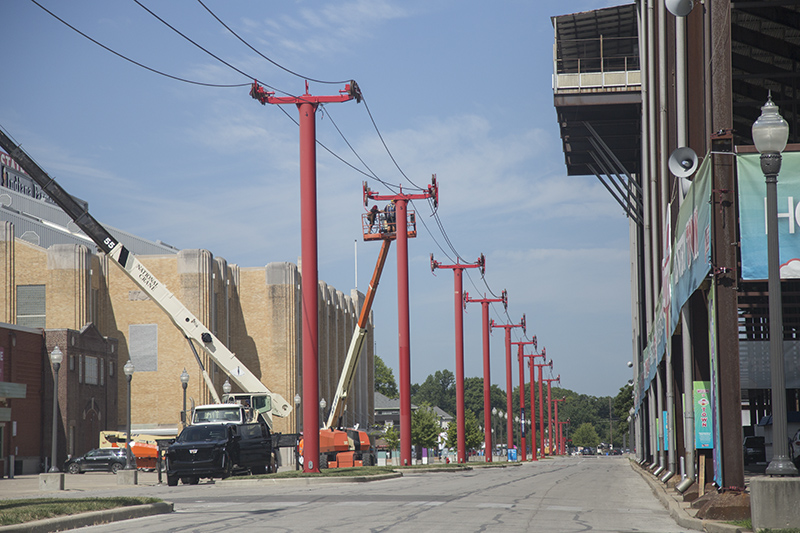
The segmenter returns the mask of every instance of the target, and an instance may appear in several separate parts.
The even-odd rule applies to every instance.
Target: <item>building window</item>
[[[89,356],[84,356],[85,366],[85,380],[86,384],[91,385],[99,385],[99,378],[98,374],[99,368],[99,362],[97,357]]]
[[[17,285],[17,325],[38,328],[46,328],[46,310],[45,285]]]
[[[114,366],[114,361],[109,361],[108,367],[109,371],[109,377],[113,377],[114,375],[114,370],[115,364]]]
[[[78,381],[79,383],[83,383],[83,381],[85,365],[84,357],[80,355],[78,357]]]
[[[144,371],[157,371],[158,337],[158,324],[133,324],[129,326],[129,349],[130,359],[134,362],[137,372]]]
[[[100,385],[103,386],[105,385],[105,373],[104,369],[105,365],[104,359],[99,359],[99,373]]]

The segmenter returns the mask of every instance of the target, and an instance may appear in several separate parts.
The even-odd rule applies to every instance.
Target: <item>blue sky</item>
[[[550,17],[615,5],[601,0],[536,1],[374,0],[257,2],[204,0],[204,4],[250,45],[286,69],[319,81],[357,80],[367,103],[326,104],[317,121],[317,140],[350,164],[391,184],[410,186],[391,158],[412,181],[423,186],[436,173],[440,187],[439,216],[448,236],[444,238],[424,201],[414,205],[429,229],[419,225],[419,237],[409,242],[412,382],[421,382],[435,370],[455,369],[453,279],[448,269],[430,273],[430,253],[445,264],[456,260],[447,239],[466,262],[486,254],[486,283],[472,270],[463,285],[471,296],[508,290],[510,321],[527,314],[528,331],[552,357],[563,386],[590,395],[614,395],[631,375],[626,363],[631,357],[629,236],[627,218],[595,177],[567,177],[553,102],[551,82],[554,37]],[[182,248],[203,248],[245,268],[275,261],[296,262],[300,254],[299,145],[295,107],[262,106],[248,96],[249,87],[216,88],[175,81],[129,63],[79,35],[28,0],[4,1],[4,82],[0,88],[0,124],[72,194],[88,201],[95,217],[104,223]],[[183,34],[246,74],[238,73],[188,42],[134,2],[40,0],[41,4],[100,43],[148,67],[180,78],[220,85],[246,84],[250,75],[288,94],[303,94],[304,80],[261,58],[230,33],[197,0],[140,1]],[[361,242],[362,180],[379,193],[391,192],[318,147],[319,278],[348,294],[356,281],[354,244],[357,240],[358,288],[365,291],[380,245]],[[391,252],[375,304],[377,352],[398,375],[396,255]],[[465,375],[482,376],[480,305],[471,303],[465,316]],[[505,387],[505,361],[502,329],[492,335],[492,382]],[[344,84],[309,83],[312,95],[336,94]],[[490,315],[498,322],[509,321],[499,304]],[[392,156],[387,152],[367,112],[367,105]]]

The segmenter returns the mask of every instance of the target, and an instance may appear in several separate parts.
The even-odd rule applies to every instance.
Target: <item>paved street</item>
[[[451,531],[630,532],[678,532],[686,530],[677,526],[640,476],[631,467],[626,457],[571,457],[551,459],[509,468],[478,469],[461,473],[430,473],[368,483],[333,483],[307,484],[301,481],[222,483],[172,487],[155,485],[155,474],[144,474],[136,487],[116,486],[111,474],[91,474],[67,477],[67,488],[81,486],[58,494],[66,497],[122,495],[152,495],[175,503],[175,513],[92,527],[83,530],[95,532],[132,532],[179,531],[210,532],[252,529],[287,532],[321,530],[333,532]],[[0,497],[31,497],[20,486],[13,496],[6,492],[16,480],[3,480],[0,484]],[[37,493],[36,497],[54,493]]]

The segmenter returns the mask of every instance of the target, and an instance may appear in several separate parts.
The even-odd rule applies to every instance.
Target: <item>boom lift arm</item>
[[[264,393],[271,397],[271,411],[263,413],[271,428],[272,416],[287,417],[293,408],[281,395],[272,392],[236,358],[234,354],[215,336],[126,248],[120,243],[95,219],[9,137],[0,128],[0,144],[53,201],[70,216],[79,228],[96,243],[99,248],[115,261],[138,286],[164,311],[189,341],[193,341],[202,347],[216,364],[244,391]],[[204,375],[211,391],[214,389],[204,370]],[[217,402],[216,392],[212,392]]]
[[[369,315],[375,296],[381,275],[391,244],[391,239],[385,238],[383,242],[372,278],[366,294],[365,299],[346,357],[343,370],[339,380],[335,395],[333,399],[329,416],[322,429],[328,429],[333,427],[342,415],[348,396],[350,387],[361,355],[364,342],[368,330],[367,326]]]

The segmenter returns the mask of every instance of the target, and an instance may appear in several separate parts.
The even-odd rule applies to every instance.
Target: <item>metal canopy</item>
[[[751,135],[752,124],[760,114],[760,108],[766,100],[768,91],[772,91],[772,99],[780,108],[780,112],[789,124],[790,135],[789,142],[794,144],[800,141],[800,0],[733,2],[731,13],[731,47],[732,55],[734,144],[752,144]]]

